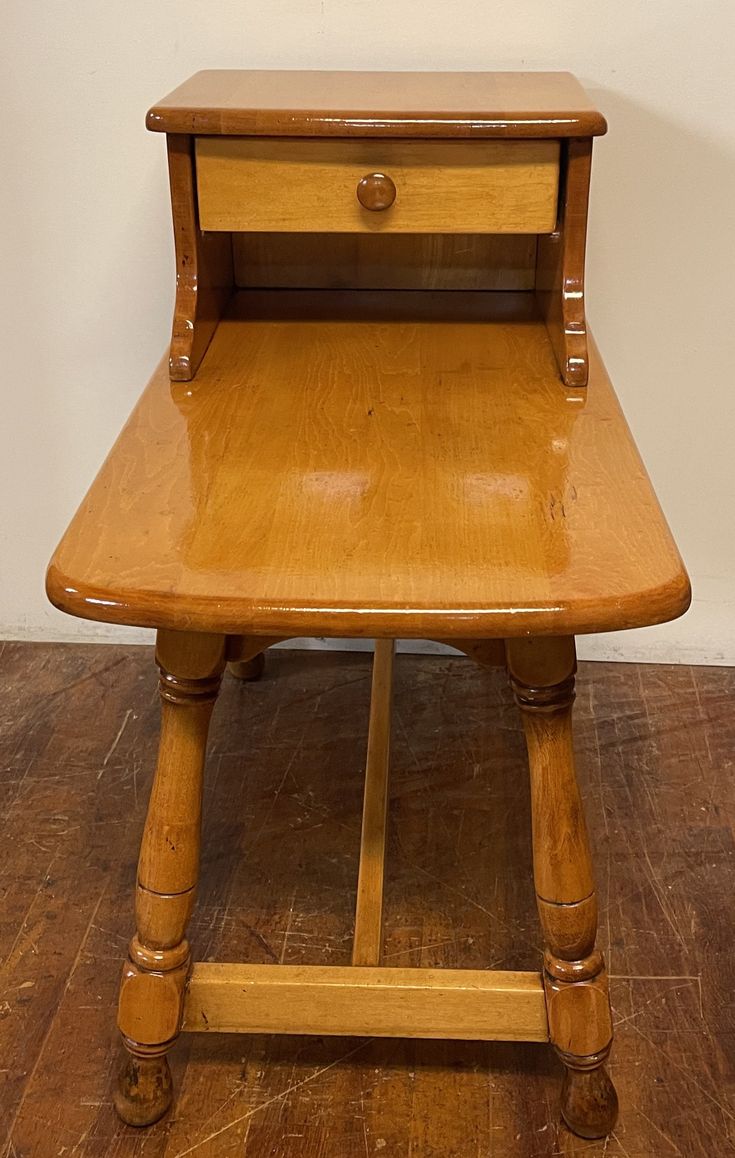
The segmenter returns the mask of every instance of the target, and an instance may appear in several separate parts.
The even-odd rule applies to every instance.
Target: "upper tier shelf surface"
[[[689,605],[689,582],[594,344],[588,390],[563,387],[544,325],[534,317],[532,294],[414,292],[248,291],[237,294],[192,383],[171,383],[161,363],[58,548],[47,579],[50,599],[63,610],[83,617],[146,626],[270,635],[406,636],[436,638],[580,633],[638,626],[675,618]]]
[[[604,134],[607,124],[574,76],[565,72],[397,72],[205,70],[197,73],[148,111],[147,124],[150,130],[203,135],[466,137],[574,137]]]

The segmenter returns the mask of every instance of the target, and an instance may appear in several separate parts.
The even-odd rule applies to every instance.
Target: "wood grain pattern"
[[[240,137],[200,137],[196,139],[196,165],[199,218],[202,229],[216,231],[344,232],[383,231],[402,233],[550,233],[556,224],[559,174],[559,143],[555,141],[495,141],[461,142],[345,140],[287,140]],[[362,205],[357,188],[366,176],[379,169],[397,187],[393,204],[377,213]]]
[[[146,646],[0,643],[0,1002],[0,1154],[56,1158],[62,1146],[84,1158],[174,1158],[194,1146],[193,1158],[363,1158],[367,1152],[399,1158],[430,1154],[462,1158],[469,1152],[528,1158],[659,1158],[727,1156],[735,1146],[735,1076],[730,1064],[735,1038],[731,985],[735,940],[735,795],[731,764],[735,740],[735,668],[580,663],[575,710],[578,771],[597,863],[601,948],[608,962],[616,1035],[611,1069],[621,1096],[622,1116],[609,1141],[580,1143],[558,1121],[559,1068],[544,1045],[185,1034],[170,1055],[178,1093],[176,1111],[143,1134],[119,1123],[110,1100],[119,1058],[112,1010],[127,940],[138,844],[154,767],[159,718],[152,650]],[[199,901],[188,932],[196,958],[349,966],[370,679],[369,655],[277,651],[258,685],[225,679],[210,730]],[[521,722],[502,672],[485,671],[461,657],[398,655],[395,668],[392,804],[385,914],[385,963],[397,967],[537,969],[540,940],[530,874],[529,788]]]
[[[550,1040],[568,1071],[562,1095],[562,1113],[571,1130],[585,1138],[603,1138],[613,1130],[618,1114],[617,1094],[606,1072],[591,1079],[592,1071],[603,1071],[612,1043],[612,1021],[604,957],[596,948],[598,910],[586,822],[575,770],[571,715],[574,698],[576,659],[573,638],[508,640],[507,645],[508,669],[514,694],[522,714],[530,766],[534,880],[539,914],[546,944],[544,975]]]
[[[323,99],[314,102],[307,81],[293,106],[294,77],[240,73],[232,86],[199,75],[186,90],[199,104],[189,128],[172,134],[168,113],[182,114],[182,91],[148,116],[152,128],[167,128],[179,278],[170,364],[171,378],[199,381],[186,391],[155,377],[50,565],[46,588],[57,605],[74,613],[157,625],[163,716],[158,761],[139,861],[135,933],[122,974],[118,1022],[128,1056],[112,1097],[119,1116],[131,1126],[154,1125],[172,1102],[172,1080],[167,1055],[182,1026],[204,1030],[550,1039],[566,1069],[561,1106],[564,1123],[587,1140],[611,1135],[617,1120],[617,1094],[605,1067],[613,1035],[607,971],[596,942],[597,904],[570,732],[575,666],[573,633],[659,622],[686,609],[689,583],[601,367],[592,406],[579,389],[590,382],[583,293],[587,202],[594,112],[567,119],[559,104],[570,83],[491,78],[495,113],[474,115],[474,135],[497,136],[499,103],[506,105],[503,134],[535,140],[426,141],[428,116],[416,113],[422,82],[404,89],[400,115],[374,109],[360,117],[333,107],[351,85],[312,73]],[[197,884],[205,749],[213,702],[228,658],[242,683],[264,672],[259,642],[306,632],[310,623],[319,633],[376,635],[352,968],[269,964],[202,966],[188,985],[191,957],[186,934]],[[546,948],[543,975],[380,970],[386,840],[393,636],[453,637],[487,664],[505,637],[512,689],[524,719],[530,766],[535,888]],[[231,231],[348,232],[384,229],[398,233],[550,233],[550,243],[537,242],[535,295],[360,293],[237,293],[226,319],[221,316],[233,282]],[[314,105],[348,132],[340,141],[320,140]],[[452,136],[467,118],[453,104],[434,120]],[[556,90],[554,116],[530,116]],[[634,526],[625,551],[610,528]],[[235,89],[235,137],[223,134]],[[592,433],[591,446],[573,444],[576,425]],[[554,356],[562,372],[565,396],[550,373]],[[367,139],[366,125],[400,141]],[[557,205],[563,136],[563,192]],[[469,91],[455,80],[455,98]],[[434,397],[450,403],[440,415]]]
[[[546,1042],[548,1038],[543,986],[537,973],[470,970],[427,970],[388,968],[253,965],[203,963],[194,966],[187,993],[183,1030],[205,1032],[247,1032],[442,1038]]]
[[[227,236],[201,233],[197,215],[192,139],[188,136],[175,134],[167,137],[168,160],[176,262],[176,291],[169,363],[169,372],[172,380],[187,381],[193,377],[229,300],[233,285],[232,254],[231,240]]]
[[[157,764],[138,861],[135,913],[137,931],[130,944],[120,986],[118,1022],[127,1053],[115,1095],[116,1110],[130,1125],[143,1126],[156,1122],[171,1104],[172,1084],[165,1055],[178,1035],[183,1013],[183,996],[190,965],[190,951],[185,932],[193,909],[198,878],[204,762],[209,723],[225,663],[225,636],[160,632],[155,656],[160,670],[161,730]]]
[[[146,123],[150,130],[172,133],[225,134],[255,136],[350,136],[518,137],[534,138],[597,135],[606,132],[606,123],[576,79],[566,72],[401,72],[238,70],[203,70],[192,77],[149,110]]]
[[[380,962],[382,946],[382,923],[391,738],[391,704],[395,640],[376,640],[374,656],[365,779],[352,963],[357,966],[377,966]]]
[[[238,294],[229,320],[221,324],[193,384],[170,384],[164,367],[153,378],[54,557],[48,576],[48,595],[62,609],[85,617],[140,625],[245,634],[473,638],[613,630],[671,619],[689,606],[689,582],[597,352],[593,352],[590,389],[577,392],[562,388],[544,324],[533,316],[531,295],[274,293]]]
[[[588,139],[565,141],[562,165],[563,181],[559,201],[559,220],[557,229],[553,233],[538,237],[536,281],[536,293],[542,315],[545,319],[563,381],[570,387],[582,387],[587,385],[589,378],[588,338],[585,309],[585,261],[592,152],[592,140]]]
[[[346,289],[530,290],[535,287],[537,236],[506,234],[437,234],[331,233],[285,234],[261,232],[257,233],[235,233],[232,238],[236,285],[245,288],[268,288],[272,287]]]

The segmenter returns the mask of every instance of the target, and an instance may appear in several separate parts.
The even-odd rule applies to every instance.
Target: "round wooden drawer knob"
[[[357,198],[363,207],[371,211],[381,211],[390,207],[396,199],[396,186],[390,177],[382,173],[377,172],[366,175],[359,182],[357,186]]]

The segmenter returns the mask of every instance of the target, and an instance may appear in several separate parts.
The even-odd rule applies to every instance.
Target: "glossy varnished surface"
[[[567,142],[564,151],[564,174],[560,199],[558,227],[553,233],[538,236],[536,276],[536,290],[540,311],[545,319],[563,381],[570,387],[586,386],[589,376],[588,340],[585,309],[585,261],[588,208],[593,143],[588,139]]]
[[[167,144],[173,229],[176,260],[176,291],[169,364],[170,377],[175,380],[189,380],[195,372],[230,297],[233,280],[233,258],[230,237],[202,232],[198,227],[195,190],[195,172],[192,139],[183,135],[168,135]]]
[[[196,159],[199,219],[203,230],[310,232],[368,232],[378,230],[413,234],[490,233],[533,234],[552,231],[556,226],[559,177],[559,141],[482,141],[288,140],[227,137],[203,137],[196,140]],[[360,185],[377,171],[392,188],[392,196],[378,213],[360,199]]]
[[[333,233],[285,234],[260,232],[232,234],[235,284],[243,288],[269,288],[531,290],[535,285],[537,236],[504,234],[437,234]]]
[[[113,1010],[131,924],[130,900],[160,721],[152,648],[0,643],[0,808],[4,825],[0,856],[0,1153],[6,1158],[146,1158],[411,1158],[725,1158],[735,1152],[735,1008],[732,998],[735,934],[734,669],[582,663],[575,709],[577,764],[597,862],[601,947],[608,962],[616,1035],[610,1070],[620,1092],[621,1118],[611,1139],[591,1144],[572,1137],[558,1119],[561,1067],[548,1047],[536,1044],[184,1035],[171,1054],[178,1097],[175,1112],[146,1132],[121,1125],[112,1107],[119,1057]],[[189,929],[196,959],[349,966],[352,939],[371,669],[370,656],[275,652],[256,685],[226,678],[213,718],[205,782],[203,857],[198,905]],[[520,719],[503,671],[484,671],[463,658],[397,656],[383,957],[390,967],[530,969],[538,967],[541,941],[533,894],[528,774]]]
[[[491,302],[475,294],[461,299],[467,321],[440,324],[416,318],[442,310],[439,297],[363,295],[361,321],[333,320],[346,299],[240,295],[238,312],[262,316],[223,325],[194,384],[173,386],[157,374],[63,543],[52,571],[52,596],[67,609],[100,618],[282,632],[314,624],[370,635],[372,626],[400,623],[415,635],[431,625],[447,634],[471,624],[492,633],[622,626],[678,613],[686,590],[678,561],[601,370],[588,397],[559,387],[543,328],[532,321],[476,324]],[[527,299],[493,298],[509,311]],[[312,308],[311,321],[281,319]]]
[[[686,575],[597,354],[587,392],[561,385],[545,326],[532,318],[532,295],[273,293],[236,295],[233,317],[221,324],[193,383],[171,383],[160,366],[54,556],[49,575],[49,597],[67,612],[114,622],[277,635],[325,634],[435,637],[587,632],[673,619],[686,608],[689,596]]]
[[[596,135],[606,132],[605,118],[596,110],[575,77],[564,72],[398,72],[205,70],[197,73],[148,111],[148,129],[177,133],[285,136],[311,136],[560,137]]]

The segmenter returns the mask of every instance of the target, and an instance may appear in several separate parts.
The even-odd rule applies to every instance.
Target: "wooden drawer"
[[[200,228],[211,231],[345,232],[388,231],[408,233],[550,233],[556,226],[559,171],[559,141],[523,141],[307,140],[235,137],[202,137],[196,139],[196,163]],[[395,201],[382,210],[364,208],[357,197],[358,182],[372,174],[385,174],[395,186]],[[361,196],[369,198],[372,182]]]

